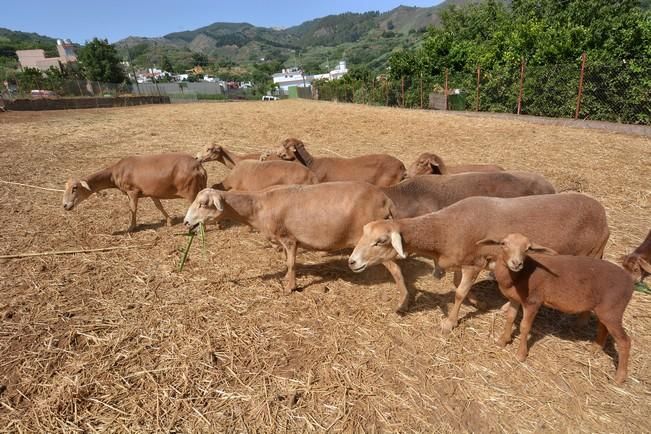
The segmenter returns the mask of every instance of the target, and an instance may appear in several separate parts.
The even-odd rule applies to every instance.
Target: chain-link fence
[[[313,97],[322,100],[427,109],[483,111],[609,121],[634,124],[651,124],[651,66],[648,61],[629,60],[627,65],[618,65],[590,62],[584,58],[575,64],[555,64],[540,66],[528,66],[525,61],[511,65],[484,70],[480,66],[470,71],[445,71],[439,75],[421,76],[405,76],[398,80],[382,76],[370,82],[344,80],[314,83]]]

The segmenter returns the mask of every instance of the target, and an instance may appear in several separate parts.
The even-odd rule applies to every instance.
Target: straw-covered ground
[[[578,328],[574,318],[545,309],[533,325],[531,354],[525,364],[515,361],[515,344],[499,349],[492,340],[504,323],[498,308],[505,302],[492,281],[480,282],[472,289],[487,309],[464,305],[460,325],[448,336],[441,335],[438,324],[453,302],[452,279],[433,280],[431,261],[415,258],[403,261],[406,280],[420,291],[416,304],[404,318],[393,313],[399,296],[388,273],[380,266],[355,275],[346,267],[346,256],[301,251],[298,270],[301,292],[286,296],[280,291],[285,259],[258,234],[243,226],[209,227],[205,252],[196,239],[184,271],[177,272],[182,225],[167,228],[150,200],[141,201],[138,231],[129,235],[127,199],[115,190],[96,195],[71,212],[62,210],[61,193],[0,183],[0,255],[123,246],[131,249],[72,255],[46,256],[0,261],[0,429],[10,432],[98,431],[175,432],[221,431],[256,432],[296,431],[651,432],[651,298],[635,292],[624,319],[633,341],[629,380],[622,388],[613,384],[615,349],[593,353],[594,319],[588,328]],[[436,151],[452,162],[489,162],[542,173],[561,190],[575,189],[596,196],[607,208],[612,235],[605,254],[614,261],[640,243],[651,226],[650,139],[595,130],[584,130],[503,119],[304,101],[145,106],[121,109],[0,114],[0,179],[59,189],[68,177],[86,175],[127,155],[171,151],[194,152],[213,141],[239,151],[271,148],[289,135],[303,139],[314,154],[350,156],[386,151],[409,163],[422,151]],[[228,170],[215,162],[206,164],[213,184]],[[179,200],[165,202],[168,209],[180,218],[188,205]]]

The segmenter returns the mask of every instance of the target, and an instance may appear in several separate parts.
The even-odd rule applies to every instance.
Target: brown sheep
[[[651,229],[646,238],[634,251],[634,252],[622,258],[622,264],[625,269],[630,272],[633,277],[636,281],[641,282],[648,276],[651,275]]]
[[[168,226],[172,225],[172,220],[161,204],[160,199],[184,198],[192,203],[197,193],[206,187],[207,179],[207,174],[199,161],[189,154],[170,153],[151,155],[126,157],[111,166],[82,179],[69,179],[66,183],[63,198],[63,206],[65,210],[69,211],[91,195],[101,190],[111,188],[117,188],[128,196],[131,213],[131,222],[127,231],[133,231],[136,226],[136,216],[138,199],[142,197],[150,197],[158,210],[162,213]]]
[[[353,182],[333,182],[328,184],[280,186],[257,192],[225,192],[209,189],[201,191],[186,213],[184,224],[194,231],[201,222],[219,221],[223,219],[233,220],[252,226],[273,242],[283,245],[287,260],[286,289],[289,293],[296,288],[295,271],[296,251],[299,246],[309,250],[326,251],[335,251],[354,246],[362,234],[362,227],[369,221],[392,218],[393,204],[380,189],[367,183]],[[402,279],[399,268],[394,261],[390,260],[383,264],[397,281]]]
[[[540,175],[529,172],[489,172],[485,173],[465,173],[457,175],[424,175],[408,179],[398,184],[382,189],[388,197],[392,199],[396,207],[396,213],[395,218],[415,217],[439,210],[468,197],[477,196],[504,197],[504,198],[555,193],[553,185]]]
[[[531,327],[539,308],[543,305],[568,313],[594,312],[599,320],[596,342],[599,347],[603,348],[609,333],[614,337],[619,353],[619,361],[615,377],[617,383],[623,383],[626,378],[631,342],[622,325],[623,314],[633,294],[633,281],[626,271],[614,264],[600,259],[579,256],[559,255],[551,249],[535,244],[522,234],[513,233],[500,240],[488,239],[477,241],[478,245],[501,245],[501,252],[497,256],[494,273],[500,290],[510,301],[510,305],[502,335],[497,341],[500,346],[504,346],[511,341],[512,328],[520,305],[523,309],[523,317],[520,326],[520,342],[517,358],[521,362],[526,359],[528,352],[527,340]]]
[[[403,163],[394,157],[386,154],[380,154],[366,155],[353,158],[313,157],[306,150],[303,142],[297,139],[289,138],[284,141],[278,155],[282,160],[296,161],[311,169],[317,176],[320,182],[345,181],[354,181],[367,182],[382,187],[396,184],[405,178],[406,170]]]
[[[260,160],[262,155],[265,155],[264,160],[278,160],[281,158],[271,152],[259,152],[243,154],[237,154],[227,150],[223,147],[218,145],[213,145],[207,147],[204,151],[197,154],[195,158],[202,163],[212,161],[218,161],[230,169],[240,162],[246,160]]]
[[[407,176],[412,177],[431,174],[434,175],[449,175],[467,172],[488,172],[505,171],[501,166],[489,164],[471,164],[452,166],[447,165],[440,156],[433,153],[422,153],[408,169]]]
[[[213,185],[212,188],[220,190],[253,191],[259,191],[271,186],[279,185],[300,184],[317,184],[318,180],[315,174],[307,168],[301,165],[286,161],[279,160],[277,161],[242,161],[236,165],[233,169],[221,183]]]
[[[564,193],[510,198],[473,197],[462,200],[437,212],[413,218],[371,222],[364,227],[363,234],[350,257],[349,266],[354,272],[361,272],[368,266],[406,256],[406,252],[433,258],[442,269],[455,270],[455,304],[441,325],[444,332],[448,332],[457,325],[459,308],[481,270],[490,268],[494,248],[477,246],[476,242],[485,238],[500,239],[511,232],[525,232],[561,253],[601,258],[609,236],[605,210],[599,202],[589,196],[577,193]],[[399,287],[400,292],[408,294],[409,299],[403,302],[402,306],[409,306],[415,294],[407,288]]]

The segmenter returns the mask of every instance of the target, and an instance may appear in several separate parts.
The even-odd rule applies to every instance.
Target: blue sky
[[[343,12],[362,12],[372,10],[386,11],[403,4],[410,6],[431,6],[439,3],[443,0],[347,0],[305,1],[295,0],[216,1],[198,0],[132,0],[128,1],[58,0],[3,0],[0,9],[0,27],[29,32],[60,38],[69,38],[78,44],[97,36],[114,42],[130,35],[152,37],[183,30],[192,30],[218,21],[231,22],[248,22],[255,25],[289,27],[310,19]]]

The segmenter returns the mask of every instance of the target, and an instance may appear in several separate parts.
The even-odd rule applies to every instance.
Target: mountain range
[[[415,45],[423,38],[420,34],[430,27],[440,24],[440,11],[449,6],[476,3],[483,0],[447,0],[438,5],[430,7],[418,7],[400,6],[387,12],[345,13],[318,18],[284,29],[260,27],[247,23],[229,23],[219,22],[194,30],[172,33],[156,38],[132,36],[114,43],[124,57],[130,55],[136,65],[161,64],[163,55],[173,62],[189,66],[193,63],[215,63],[228,66],[246,66],[266,60],[276,60],[287,65],[301,65],[310,72],[321,70],[343,58],[350,64],[365,64],[374,69],[383,67],[391,51],[397,48]]]

